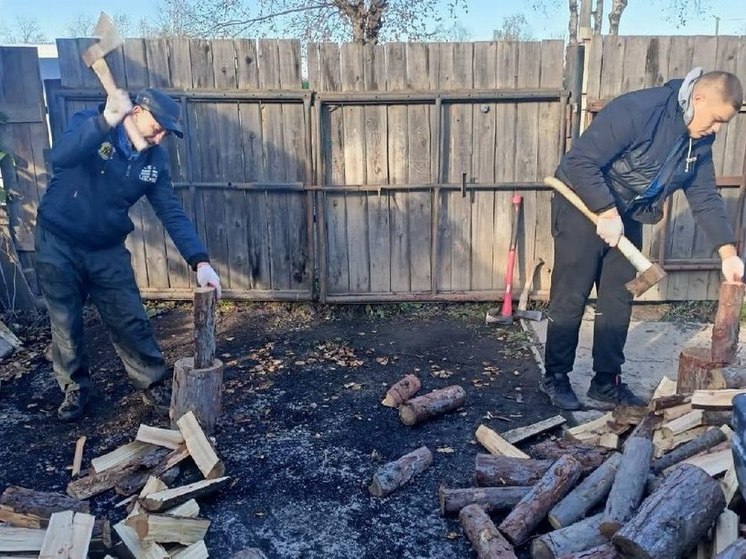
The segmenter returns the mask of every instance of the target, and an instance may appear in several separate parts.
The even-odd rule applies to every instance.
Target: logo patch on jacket
[[[98,152],[100,158],[104,160],[108,160],[112,159],[115,150],[113,146],[110,142],[103,142],[100,146]]]
[[[156,167],[152,165],[148,165],[143,167],[138,178],[142,181],[150,183],[156,183],[158,178],[158,171]]]

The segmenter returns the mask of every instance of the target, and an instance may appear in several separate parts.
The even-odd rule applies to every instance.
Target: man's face
[[[160,144],[169,133],[167,130],[163,129],[152,114],[147,110],[139,106],[135,106],[132,112],[133,118],[139,130],[143,137],[151,146]]]
[[[737,111],[730,103],[723,100],[719,90],[713,86],[705,85],[699,89],[695,88],[692,100],[694,111],[692,120],[687,127],[691,138],[698,139],[719,132],[720,128],[734,117]]]

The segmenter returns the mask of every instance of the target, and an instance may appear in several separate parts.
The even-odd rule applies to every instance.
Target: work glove
[[[739,256],[733,255],[722,260],[722,273],[726,281],[733,282],[738,282],[742,281],[744,273],[744,262]]]
[[[622,220],[615,208],[602,213],[598,216],[596,233],[611,247],[615,247],[619,241],[624,232],[624,228]]]
[[[124,119],[126,115],[130,113],[133,107],[131,100],[128,93],[121,89],[117,89],[108,96],[103,114],[104,118],[110,127],[114,127],[120,123]]]
[[[216,290],[217,300],[221,299],[221,286],[219,278],[217,274],[210,264],[205,262],[203,262],[197,265],[197,281],[200,287],[213,286]]]

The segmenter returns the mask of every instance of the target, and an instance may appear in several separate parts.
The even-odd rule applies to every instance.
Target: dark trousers
[[[130,252],[122,245],[100,250],[88,250],[68,242],[38,224],[35,232],[36,266],[38,282],[47,306],[51,323],[53,352],[53,366],[56,379],[63,390],[90,385],[89,360],[84,340],[83,308],[88,296],[96,307],[132,383],[138,388],[143,389],[163,378],[167,373],[163,355],[156,342],[150,322],[143,307],[132,269]]]
[[[549,316],[545,354],[545,367],[547,374],[567,374],[573,370],[583,312],[594,284],[597,290],[597,304],[594,322],[593,351],[593,370],[601,377],[620,374],[631,313],[632,296],[625,287],[625,283],[633,279],[637,273],[634,268],[618,249],[609,247],[597,234],[595,225],[560,195],[555,193],[551,203],[552,232],[555,252],[551,280]],[[642,243],[642,224],[625,218],[624,222],[625,234],[639,249]]]

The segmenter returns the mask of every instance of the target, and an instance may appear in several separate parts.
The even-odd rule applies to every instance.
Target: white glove
[[[722,260],[722,273],[726,281],[733,282],[738,282],[742,281],[744,273],[744,263],[739,256],[733,255]]]
[[[197,265],[197,281],[200,287],[213,286],[216,290],[217,300],[221,299],[221,287],[220,280],[217,274],[210,264],[203,262]]]
[[[124,119],[126,115],[130,113],[133,107],[131,100],[128,93],[121,89],[117,89],[108,96],[103,114],[104,118],[110,127],[114,127],[120,123]]]
[[[624,232],[624,228],[622,220],[615,208],[602,213],[598,216],[596,233],[611,247],[615,247],[619,241]]]

